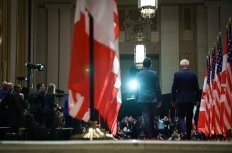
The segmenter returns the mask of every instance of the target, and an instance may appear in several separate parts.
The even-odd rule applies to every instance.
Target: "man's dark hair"
[[[143,67],[148,68],[151,66],[152,62],[150,58],[146,57],[143,61]]]
[[[40,83],[38,83],[36,87],[38,91],[40,88],[44,83],[42,82]]]

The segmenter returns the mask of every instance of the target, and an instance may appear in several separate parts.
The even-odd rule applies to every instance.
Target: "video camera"
[[[33,64],[28,62],[24,64],[26,65],[25,66],[29,69],[33,69],[37,71],[43,71],[44,67],[44,65],[40,64]]]

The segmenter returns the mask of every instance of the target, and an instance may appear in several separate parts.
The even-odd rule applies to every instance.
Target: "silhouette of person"
[[[144,122],[145,132],[146,138],[151,139],[153,139],[155,136],[154,121],[154,114],[157,107],[158,109],[161,105],[161,93],[159,81],[158,73],[155,71],[151,69],[152,63],[151,59],[147,57],[146,57],[143,62],[143,70],[137,73],[136,77],[139,85],[138,93],[137,98],[137,102],[140,106],[142,114],[144,118]]]
[[[200,98],[199,94],[199,90],[198,79],[195,73],[190,71],[188,67],[189,67],[189,61],[186,59],[182,59],[180,62],[180,70],[174,74],[174,77],[171,91],[172,99],[172,104],[175,108],[176,106],[178,121],[179,127],[181,132],[183,136],[182,139],[191,139],[192,122],[194,105],[199,103]]]

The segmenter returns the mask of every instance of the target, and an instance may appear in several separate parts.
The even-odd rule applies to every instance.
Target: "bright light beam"
[[[137,90],[138,86],[138,84],[137,80],[130,80],[128,84],[129,89],[133,91]]]

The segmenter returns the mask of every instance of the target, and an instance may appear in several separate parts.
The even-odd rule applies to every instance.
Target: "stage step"
[[[75,141],[0,141],[0,153],[57,153],[55,152],[64,153],[232,153],[232,142],[202,141],[161,141],[153,140],[155,141],[130,140],[126,141],[118,140],[119,141],[111,140],[106,140],[80,141]]]

